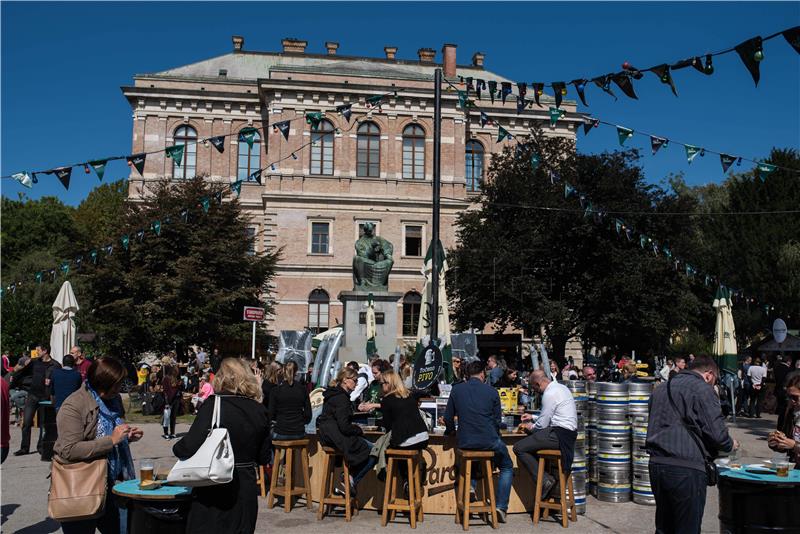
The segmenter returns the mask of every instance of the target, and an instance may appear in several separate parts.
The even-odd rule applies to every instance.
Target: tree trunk
[[[559,369],[563,368],[566,362],[565,351],[568,338],[567,336],[559,335],[548,335],[552,346],[552,352],[551,359],[555,360],[559,367]]]

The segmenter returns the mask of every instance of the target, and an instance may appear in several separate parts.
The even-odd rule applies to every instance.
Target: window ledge
[[[401,255],[401,259],[421,259],[424,257],[421,255],[417,256]]]
[[[324,257],[332,257],[335,255],[331,253],[307,253],[307,256]]]

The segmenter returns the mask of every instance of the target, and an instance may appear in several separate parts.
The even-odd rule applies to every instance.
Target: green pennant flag
[[[257,129],[253,127],[245,127],[239,132],[238,139],[239,142],[246,142],[251,150],[253,146],[255,135],[257,133]]]
[[[701,148],[695,146],[689,145],[685,145],[685,148],[688,162],[690,165],[692,161],[701,150]]]
[[[533,153],[531,156],[531,167],[533,172],[535,172],[539,166],[540,164],[540,159],[538,155],[539,154]]]
[[[167,147],[165,150],[167,156],[174,160],[174,161],[179,167],[183,161],[183,157],[185,145],[174,145],[176,146]]]
[[[69,261],[63,261],[60,266],[61,271],[65,276],[69,273],[70,267]]]
[[[566,115],[566,111],[555,107],[550,107],[549,110],[550,118],[550,122],[551,126],[555,126],[559,119]]]
[[[771,164],[763,163],[758,163],[759,178],[763,181],[765,181],[766,177],[772,173],[776,170],[776,166]]]
[[[567,183],[565,183],[564,195],[566,199],[570,198],[576,191],[574,187]]]
[[[641,235],[640,236],[640,244],[641,248],[645,248],[646,242],[647,244],[648,238],[643,234]]]
[[[210,200],[209,198],[204,196],[200,198],[202,208],[205,213],[208,213],[210,206]]]
[[[617,126],[618,137],[620,145],[624,145],[625,141],[633,136],[634,130],[626,128],[621,126]]]
[[[310,112],[305,115],[307,123],[311,125],[312,130],[317,130],[322,119],[322,112]]]
[[[384,95],[376,95],[366,99],[366,103],[368,107],[371,107],[380,106],[381,103],[384,97]]]
[[[230,187],[231,191],[235,192],[237,197],[237,199],[240,195],[242,183],[244,181],[240,180],[238,180],[233,183],[232,183]]]
[[[97,160],[95,161],[90,161],[89,164],[95,171],[99,180],[102,181],[104,176],[105,168],[108,160]]]
[[[129,246],[129,236],[130,235],[126,234],[121,237],[121,242],[124,249],[127,250]]]
[[[500,142],[504,140],[507,136],[510,139],[514,138],[513,137],[508,131],[501,126],[499,126],[497,141],[495,142]]]
[[[90,260],[91,260],[93,264],[97,264],[98,257],[98,253],[96,249],[92,249],[90,252]]]
[[[37,283],[41,283],[43,279],[43,273],[42,271],[38,271],[35,275],[35,280]]]
[[[618,235],[621,233],[622,226],[622,222],[620,220],[616,219],[615,220],[615,228]]]
[[[459,105],[462,110],[466,111],[469,107],[469,103],[467,94],[463,91],[458,90]]]
[[[151,228],[156,235],[160,237],[161,227],[161,221],[157,220],[151,223]]]

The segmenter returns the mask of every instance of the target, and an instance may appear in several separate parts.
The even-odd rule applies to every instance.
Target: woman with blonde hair
[[[282,380],[283,376],[283,364],[274,360],[266,366],[261,384],[262,394],[262,402],[269,412],[269,403],[270,393],[273,388],[278,386]]]
[[[186,532],[211,534],[222,533],[241,534],[255,531],[258,512],[256,473],[258,465],[267,465],[270,455],[269,425],[266,408],[261,403],[262,391],[257,379],[247,365],[241,359],[227,358],[222,361],[213,381],[214,395],[210,396],[199,408],[197,417],[186,435],[174,445],[173,452],[179,459],[187,459],[196,453],[204,442],[211,427],[214,405],[218,396],[221,400],[220,425],[228,430],[236,462],[233,479],[229,484],[194,488],[193,500],[187,523]]]
[[[353,407],[350,399],[350,395],[357,385],[358,373],[349,367],[343,367],[336,378],[323,393],[323,409],[317,420],[317,428],[321,444],[337,449],[343,453],[351,474],[350,487],[351,495],[355,495],[357,485],[375,464],[377,458],[370,455],[373,444],[364,438],[362,428],[352,423]],[[337,490],[343,492],[344,481],[340,480]]]
[[[424,449],[427,445],[429,437],[427,431],[427,427],[420,413],[417,400],[408,389],[399,375],[390,369],[383,372],[379,378],[383,392],[383,396],[380,404],[366,404],[365,408],[370,409],[380,408],[383,415],[382,425],[391,435],[389,444],[391,448],[410,449]]]

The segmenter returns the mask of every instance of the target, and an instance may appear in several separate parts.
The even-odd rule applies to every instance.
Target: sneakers
[[[169,437],[170,440],[176,439],[176,435],[172,434],[170,434]]]
[[[345,496],[344,475],[342,472],[334,489],[334,493],[340,496]],[[356,498],[356,487],[353,480],[352,475],[350,478],[350,494],[351,498]]]
[[[551,475],[545,473],[545,479],[542,484],[542,492],[541,497],[542,501],[546,500],[556,483],[556,479]]]
[[[169,435],[165,433],[166,434],[162,434],[162,438],[166,440],[169,440],[170,439]]]
[[[506,522],[506,517],[507,513],[506,511],[501,509],[497,509],[496,511],[497,517],[498,522],[501,523],[505,524]]]
[[[30,452],[22,449],[16,451],[12,454],[15,456],[21,456],[30,454]]]
[[[475,490],[474,489],[470,489],[470,503],[478,502],[478,498]]]

